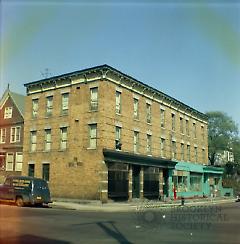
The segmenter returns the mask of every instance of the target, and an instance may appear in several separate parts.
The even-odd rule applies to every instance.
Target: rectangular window
[[[31,152],[35,152],[36,151],[37,137],[37,131],[31,131],[30,134],[30,150]]]
[[[2,128],[1,130],[0,128],[0,143],[2,144],[6,142],[6,128]]]
[[[171,147],[172,151],[172,158],[175,159],[176,159],[176,155],[177,157],[176,152],[176,141],[172,141],[172,149]]]
[[[90,124],[89,127],[89,148],[94,149],[96,149],[97,145],[97,124]]]
[[[172,130],[175,131],[175,114],[173,113],[171,114],[172,122]]]
[[[47,97],[46,98],[46,116],[48,117],[52,115],[53,107],[53,96],[49,96]]]
[[[134,99],[134,119],[139,119],[139,100],[135,98]]]
[[[201,135],[203,142],[205,140],[204,127],[202,124],[201,129]]]
[[[64,127],[60,128],[60,150],[66,150],[67,148],[67,127]]]
[[[6,171],[13,171],[14,159],[14,154],[12,153],[7,153],[6,162]]]
[[[160,111],[160,119],[161,127],[164,128],[165,126],[165,110],[161,108]]]
[[[116,92],[116,112],[117,114],[121,114],[121,92],[117,91]]]
[[[121,142],[121,127],[116,126],[115,129],[115,149],[120,150],[121,150],[122,143]]]
[[[146,119],[147,123],[151,123],[151,104],[147,103],[146,104]]]
[[[147,149],[146,150],[148,155],[151,155],[152,153],[152,136],[148,134],[147,135]]]
[[[11,127],[11,134],[10,141],[11,143],[20,142],[20,138],[21,128],[20,126],[16,127]]]
[[[185,157],[184,156],[184,145],[185,144],[181,143],[181,159],[183,162]]]
[[[63,93],[62,96],[62,104],[61,109],[62,115],[66,115],[68,114],[69,106],[69,93]]]
[[[50,167],[49,163],[46,163],[42,164],[42,178],[47,181],[49,181],[49,171]]]
[[[22,171],[23,156],[23,153],[21,152],[17,152],[16,155],[16,160],[15,171]]]
[[[196,163],[198,160],[198,148],[196,147],[194,147],[194,157]]]
[[[51,129],[45,129],[45,151],[50,151],[51,149]]]
[[[34,177],[35,171],[35,164],[29,164],[28,167],[28,176],[33,177]]]
[[[139,132],[135,131],[134,132],[134,153],[138,153],[139,151]]]
[[[204,147],[202,150],[202,161],[205,165],[206,161],[206,155]]]
[[[194,121],[193,126],[193,135],[195,139],[197,137],[196,130],[196,123]]]
[[[35,118],[38,116],[39,104],[39,99],[33,99],[32,102],[32,117]]]
[[[12,118],[12,107],[5,107],[4,115],[4,119],[8,119]]]
[[[190,173],[190,191],[193,191],[198,192],[202,191],[202,176],[198,174]]]
[[[165,138],[161,138],[160,151],[162,157],[165,157],[166,155],[166,144],[165,146],[166,142]]]
[[[186,120],[186,135],[189,136],[189,120]]]
[[[190,147],[190,145],[187,145],[187,160],[190,161],[191,161]]]
[[[93,111],[97,111],[98,109],[98,87],[93,87],[95,88],[90,88],[90,110]]]
[[[183,118],[181,116],[180,118],[180,133],[184,134],[183,122]]]

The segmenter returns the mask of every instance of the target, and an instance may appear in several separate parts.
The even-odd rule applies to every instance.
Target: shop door
[[[133,166],[132,171],[132,197],[135,198],[139,198],[140,196],[140,166]]]

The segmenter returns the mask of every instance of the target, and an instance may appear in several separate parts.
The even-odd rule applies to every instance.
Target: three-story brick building
[[[173,197],[173,187],[187,196],[203,194],[204,173],[203,166],[208,160],[207,119],[206,115],[159,91],[107,65],[103,65],[25,84],[27,90],[25,120],[25,130],[23,174],[42,177],[49,181],[53,197],[66,197],[92,199],[124,198],[128,199],[145,197],[152,198],[159,198],[163,195]]]

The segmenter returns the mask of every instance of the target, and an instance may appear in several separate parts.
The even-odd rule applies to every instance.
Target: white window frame
[[[64,115],[68,114],[69,106],[69,93],[67,92],[65,93],[63,93],[61,99],[61,113]]]
[[[152,155],[152,135],[148,134],[147,135],[147,141],[146,139],[147,144],[146,151],[148,155]]]
[[[151,104],[147,103],[146,104],[146,119],[147,123],[149,123],[150,125],[152,117],[151,111],[152,107],[151,109]]]
[[[60,129],[60,150],[65,150],[67,149],[68,135],[68,127],[66,126],[62,127]]]
[[[98,87],[91,87],[90,90],[90,110],[93,111],[97,111],[98,109]]]
[[[90,124],[88,125],[89,127],[89,149],[96,149],[97,147],[97,125],[95,122],[94,124]]]
[[[21,126],[17,126],[15,127],[11,127],[10,143],[13,143],[20,142],[21,136]]]
[[[177,145],[175,140],[172,140],[171,145],[172,154],[172,158],[175,159],[177,158]]]
[[[115,97],[116,102],[115,106],[116,112],[117,114],[121,114],[121,92],[116,90]]]
[[[161,108],[160,109],[160,122],[161,128],[165,128],[165,109]]]
[[[166,157],[166,139],[164,138],[160,138],[160,153],[162,157]]]
[[[53,96],[51,95],[52,96],[47,96],[46,99],[46,116],[49,117],[47,116],[52,116],[53,108]]]
[[[198,162],[198,148],[196,145],[194,148],[194,158],[195,162]]]
[[[134,131],[134,153],[138,153],[139,151],[139,132],[138,131]]]
[[[1,128],[0,131],[0,144],[2,144],[6,143],[6,133],[7,129],[5,128]]]
[[[37,97],[36,99],[32,99],[32,117],[35,118],[38,116],[39,104],[39,100]]]
[[[181,160],[184,161],[185,157],[185,147],[184,143],[181,143]]]
[[[188,143],[187,146],[187,161],[189,161],[190,163],[191,159],[191,147]]]
[[[45,151],[50,151],[51,149],[52,137],[52,133],[51,129],[45,129]],[[51,133],[48,133],[49,132]]]
[[[133,99],[133,103],[134,115],[134,119],[139,119],[139,99],[138,99],[134,97]]]
[[[12,116],[13,108],[11,107],[5,107],[4,114],[4,119],[8,119],[12,118]]]
[[[35,152],[36,151],[37,143],[37,132],[35,129],[34,131],[30,131],[30,150],[31,152]]]
[[[23,153],[21,152],[16,152],[15,168],[15,171],[22,171],[23,157]]]
[[[6,171],[13,171],[14,169],[14,153],[12,152],[8,152],[6,155]],[[12,156],[12,161],[9,161],[10,155]]]

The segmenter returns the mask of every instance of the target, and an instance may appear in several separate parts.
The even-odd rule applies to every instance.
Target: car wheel
[[[24,205],[24,203],[22,197],[17,197],[16,201],[16,205],[19,207],[23,207]]]

